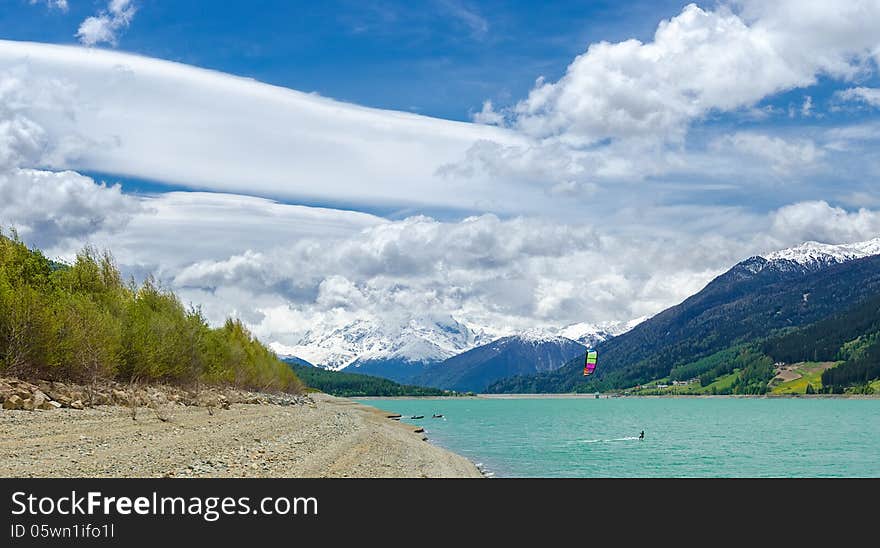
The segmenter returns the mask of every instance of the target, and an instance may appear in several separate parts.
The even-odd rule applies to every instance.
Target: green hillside
[[[880,355],[878,305],[870,303],[872,299],[880,304],[880,257],[874,256],[813,271],[786,269],[755,268],[754,259],[740,264],[712,282],[698,294],[644,322],[630,331],[599,346],[600,365],[593,377],[583,378],[581,357],[550,373],[504,379],[489,387],[489,392],[586,392],[623,389],[665,378],[676,380],[697,377],[705,387],[719,377],[740,369],[738,381],[731,386],[731,393],[764,393],[775,372],[773,364],[779,361],[844,361],[841,365],[825,371],[821,378],[826,391],[840,392],[857,388],[880,376]]]

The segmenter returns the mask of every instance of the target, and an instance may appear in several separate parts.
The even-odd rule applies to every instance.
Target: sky
[[[736,0],[715,2],[491,2],[435,0],[420,2],[203,2],[144,0],[0,0],[0,222],[54,257],[70,260],[85,244],[111,249],[125,272],[139,279],[151,273],[218,322],[228,315],[240,316],[263,340],[293,347],[308,329],[344,326],[360,320],[395,326],[458,322],[496,334],[584,322],[626,321],[658,312],[681,301],[741,259],[808,241],[846,243],[880,237],[880,34],[880,0],[846,2]]]

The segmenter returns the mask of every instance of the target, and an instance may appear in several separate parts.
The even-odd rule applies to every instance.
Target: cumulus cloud
[[[634,317],[642,314],[645,282],[660,273],[658,266],[670,263],[660,242],[640,244],[640,254],[621,252],[623,241],[604,239],[589,225],[564,225],[536,219],[519,218],[503,220],[491,214],[446,223],[422,216],[378,224],[327,245],[309,238],[280,249],[249,251],[218,261],[201,261],[181,270],[173,282],[176,287],[210,293],[226,287],[242,288],[261,302],[281,302],[298,311],[305,323],[287,326],[289,332],[266,335],[292,345],[291,334],[308,329],[309,322],[326,323],[337,309],[347,310],[350,316],[385,318],[389,323],[406,322],[427,312],[449,315],[479,328],[512,329],[613,317]],[[665,299],[683,297],[693,284],[679,284]]]
[[[491,214],[445,222],[424,216],[381,222],[332,236],[304,235],[285,245],[248,249],[225,258],[200,260],[178,270],[171,283],[219,319],[232,310],[247,310],[249,322],[264,339],[292,346],[311,328],[339,328],[359,319],[379,320],[382,325],[401,326],[421,319],[426,314],[452,317],[478,330],[501,333],[536,327],[556,327],[582,321],[624,320],[655,313],[686,298],[740,259],[814,239],[835,244],[874,237],[880,229],[880,213],[866,210],[851,213],[823,202],[796,203],[764,215],[737,210],[738,221],[732,224],[722,211],[710,216],[706,210],[665,212],[683,218],[683,228],[660,227],[641,234],[612,234],[590,223],[560,223],[534,218],[501,219]]]
[[[82,21],[76,35],[80,42],[87,46],[93,46],[103,43],[117,45],[118,33],[128,27],[136,14],[137,8],[132,0],[110,0],[106,9],[93,16],[89,17]]]
[[[78,141],[75,133],[60,139],[26,114],[32,105],[45,103],[47,110],[64,112],[68,89],[56,82],[41,82],[23,70],[0,72],[0,225],[3,229],[14,228],[32,245],[51,247],[70,241],[78,241],[99,231],[113,232],[124,226],[132,215],[140,211],[140,204],[130,197],[123,195],[119,186],[109,186],[71,171],[56,172],[32,168],[36,166],[50,166],[66,157],[76,149]]]
[[[813,239],[835,244],[877,236],[878,212],[865,208],[876,193],[869,183],[836,185],[833,191],[858,209],[842,209],[826,184],[786,185],[790,192],[750,192],[766,178],[802,181],[808,174],[831,173],[854,158],[870,158],[880,134],[872,122],[840,128],[825,126],[794,134],[761,129],[729,132],[727,124],[700,123],[720,113],[742,113],[751,123],[785,114],[760,102],[782,91],[811,86],[820,76],[848,82],[876,70],[878,2],[760,2],[744,1],[708,10],[691,5],[659,25],[651,42],[592,43],[555,83],[539,79],[527,98],[502,109],[488,101],[470,124],[357,106],[193,67],[102,50],[0,41],[0,102],[0,192],[10,200],[1,211],[57,255],[68,256],[85,241],[113,249],[128,274],[154,273],[203,308],[214,321],[236,313],[267,340],[294,346],[304,331],[370,318],[394,326],[412,325],[415,317],[453,318],[494,332],[588,321],[626,320],[659,311],[682,300],[740,259]],[[215,191],[131,196],[70,170],[111,173]],[[374,210],[444,211],[404,218],[287,204],[253,195]],[[816,114],[810,94],[792,105],[804,116]],[[103,15],[109,19],[133,5],[114,1]]]
[[[478,124],[503,126],[505,122],[504,116],[502,113],[495,111],[493,104],[491,100],[486,100],[483,104],[481,111],[474,114],[473,117],[473,121]]]
[[[880,42],[875,31],[880,21],[880,4],[874,0],[842,3],[786,1],[769,3],[747,0],[705,9],[691,3],[676,16],[660,23],[651,41],[594,42],[569,65],[564,76],[555,82],[539,78],[527,97],[506,110],[511,127],[537,140],[522,147],[497,147],[499,162],[514,155],[542,157],[532,151],[553,142],[571,164],[580,164],[581,180],[641,180],[679,172],[682,155],[700,153],[687,138],[694,125],[722,113],[768,116],[773,112],[758,103],[786,90],[813,86],[820,76],[846,81],[877,70],[871,54],[880,50]],[[802,104],[790,108],[792,116],[799,112],[804,118],[815,114],[812,96],[806,95]],[[774,153],[807,157],[816,149],[782,150],[783,143],[773,141]],[[486,105],[473,119],[488,122],[499,118],[494,105]],[[787,171],[791,165],[774,161],[769,164],[774,172]],[[717,175],[710,169],[704,175]]]
[[[843,101],[848,101],[861,102],[873,107],[880,107],[880,88],[871,88],[860,86],[842,90],[836,93],[836,97]]]
[[[771,229],[773,234],[783,240],[811,240],[827,243],[842,243],[862,241],[880,236],[880,212],[863,208],[856,211],[848,211],[840,207],[834,207],[823,201],[811,201],[786,206],[778,210],[773,217]]]
[[[43,248],[55,246],[66,240],[80,241],[98,231],[117,231],[129,221],[132,215],[140,210],[140,204],[130,197],[123,195],[119,186],[109,186],[73,172],[52,172],[36,170],[16,169],[0,173],[0,218],[5,225],[14,227],[29,243]]]
[[[681,141],[689,124],[712,111],[731,111],[749,106],[779,91],[811,85],[820,73],[839,78],[850,77],[861,69],[860,60],[879,44],[874,30],[880,18],[880,3],[857,1],[858,7],[816,3],[774,2],[772,8],[764,2],[742,2],[743,12],[738,14],[723,6],[713,11],[690,4],[676,17],[660,22],[652,42],[644,43],[633,39],[617,43],[596,42],[570,64],[564,77],[555,82],[539,82],[526,99],[516,105],[517,127],[526,132],[541,137],[560,136],[576,144],[587,144],[608,138],[648,137],[671,141]]]

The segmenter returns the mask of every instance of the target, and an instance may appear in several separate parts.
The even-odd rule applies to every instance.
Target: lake
[[[404,422],[423,426],[431,441],[481,464],[483,469],[499,477],[880,477],[880,399],[760,398],[625,398],[565,398],[361,399],[363,403],[404,415]],[[413,415],[425,415],[424,420],[407,419]],[[445,415],[440,419],[430,418],[435,413]],[[645,440],[636,438],[644,429]]]

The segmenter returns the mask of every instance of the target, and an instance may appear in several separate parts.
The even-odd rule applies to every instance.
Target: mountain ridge
[[[499,379],[519,374],[555,370],[576,356],[583,354],[586,350],[585,346],[576,341],[559,336],[538,336],[532,334],[503,337],[490,343],[472,349],[427,368],[411,380],[416,384],[460,391],[482,392],[493,382]]]
[[[666,375],[674,367],[709,355],[739,341],[768,335],[774,330],[805,325],[854,305],[880,291],[880,255],[868,255],[864,257],[824,263],[806,261],[806,265],[784,256],[771,260],[761,257],[753,257],[739,263],[707,284],[700,292],[667,309],[622,335],[599,345],[600,365],[595,376],[586,381],[580,375],[577,359],[553,372],[499,382],[487,388],[491,391],[555,391],[586,390],[633,385]]]

